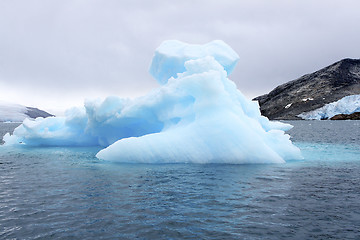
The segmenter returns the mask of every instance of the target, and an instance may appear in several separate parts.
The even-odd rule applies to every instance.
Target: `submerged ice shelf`
[[[14,131],[13,135],[8,134],[3,137],[7,145],[24,144],[28,146],[86,146],[97,145],[105,147],[95,156],[104,160],[124,162],[162,163],[167,162],[227,163],[282,163],[288,160],[301,158],[300,150],[293,145],[285,131],[291,128],[290,125],[277,122],[271,122],[260,114],[258,103],[248,100],[227,77],[234,68],[238,60],[238,55],[222,41],[216,41],[203,45],[192,45],[173,40],[164,42],[156,51],[149,71],[162,86],[145,96],[131,100],[117,97],[109,97],[104,100],[85,101],[85,107],[69,109],[64,116],[44,119],[26,120]]]

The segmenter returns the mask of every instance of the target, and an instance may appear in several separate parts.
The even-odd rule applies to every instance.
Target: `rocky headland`
[[[312,111],[320,108],[327,104],[337,101],[346,96],[360,94],[360,59],[344,59],[313,73],[305,75],[297,79],[281,85],[277,87],[269,93],[252,99],[259,102],[261,113],[270,119],[283,120],[292,120],[301,119],[298,115],[302,113]]]

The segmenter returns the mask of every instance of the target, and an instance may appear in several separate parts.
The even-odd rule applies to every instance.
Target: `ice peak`
[[[220,40],[215,40],[203,45],[195,44],[189,44],[176,40],[166,40],[156,50],[149,71],[152,76],[162,85],[167,83],[168,79],[172,77],[176,78],[178,73],[182,73],[186,71],[184,64],[189,60],[193,60],[210,56],[212,57],[224,68],[228,75],[232,72],[239,58],[238,54],[228,45],[224,42]]]

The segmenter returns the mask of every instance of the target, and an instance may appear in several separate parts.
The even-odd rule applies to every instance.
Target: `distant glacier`
[[[0,101],[0,122],[23,122],[26,118],[30,118],[34,119],[38,117],[47,117],[54,116],[42,110],[36,108],[23,106],[23,105],[5,102],[4,101]]]
[[[360,112],[360,95],[352,95],[350,96],[346,96],[335,102],[330,103],[320,108],[308,112],[304,112],[298,115],[300,117],[303,119],[310,120],[315,120],[328,119],[336,115],[341,114],[351,114],[355,112]]]

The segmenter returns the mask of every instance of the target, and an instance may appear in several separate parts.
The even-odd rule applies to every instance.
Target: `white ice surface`
[[[164,42],[156,49],[149,72],[160,84],[164,84],[172,77],[176,78],[178,73],[183,73],[185,70],[185,62],[189,60],[202,58],[208,56],[214,57],[216,61],[222,65],[228,75],[232,72],[239,59],[238,54],[229,46],[220,40],[216,40],[203,45],[189,44],[176,40],[169,40]]]
[[[309,112],[305,112],[298,115],[300,117],[307,120],[316,120],[327,119],[332,117],[338,114],[350,114],[356,112],[360,112],[360,95],[352,95],[344,97],[343,98],[335,102],[329,103],[322,107],[315,110]]]

